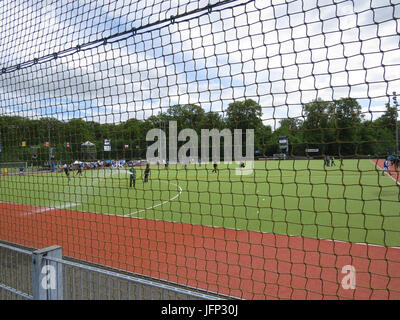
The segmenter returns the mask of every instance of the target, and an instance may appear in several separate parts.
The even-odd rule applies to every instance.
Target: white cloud
[[[0,106],[20,113],[42,115],[50,110],[39,102],[45,99],[63,106],[55,111],[63,113],[69,106],[75,111],[77,100],[80,104],[79,110],[57,116],[64,119],[78,115],[101,121],[123,121],[130,117],[145,118],[178,103],[198,103],[208,110],[222,111],[235,99],[254,98],[264,109],[263,119],[274,124],[278,118],[301,116],[301,105],[317,98],[329,100],[350,97],[361,99],[365,110],[373,111],[400,86],[399,42],[397,18],[400,12],[400,1],[382,2],[358,0],[354,1],[272,1],[258,0],[243,6],[214,10],[206,16],[172,24],[149,32],[144,31],[131,38],[71,55],[2,76],[0,80]],[[13,4],[9,2],[0,9],[0,16],[6,20],[0,26],[0,33],[6,41],[0,44],[0,51],[4,53],[3,66],[8,66],[96,39],[126,29],[151,23],[206,6],[209,1],[170,1],[152,0],[150,6],[145,6],[146,1],[137,1],[128,5],[123,1],[76,2],[63,5],[50,1],[38,11],[36,6],[18,5],[14,14],[6,16]],[[26,24],[20,16],[30,17],[31,23]],[[79,8],[85,3],[86,12]],[[379,102],[367,103],[371,99]]]

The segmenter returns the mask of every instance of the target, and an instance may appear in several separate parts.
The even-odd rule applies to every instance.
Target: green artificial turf
[[[85,170],[82,176],[77,176],[72,171],[70,183],[64,173],[6,176],[0,177],[0,201],[93,212],[139,218],[143,218],[281,234],[392,246],[400,246],[400,215],[399,186],[387,175],[383,176],[370,160],[345,160],[341,163],[337,161],[336,167],[324,167],[322,160],[287,160],[283,161],[256,161],[252,175],[236,175],[237,164],[219,164],[218,173],[212,173],[212,165],[189,164],[187,171],[180,165],[171,165],[167,171],[163,166],[152,166],[149,183],[143,183],[143,167],[137,167],[136,189],[129,188],[129,175],[126,169]]]

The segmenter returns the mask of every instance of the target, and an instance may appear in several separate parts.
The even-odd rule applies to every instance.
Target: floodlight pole
[[[396,138],[396,156],[399,156],[399,144],[398,127],[398,118],[397,120],[398,114],[398,104],[397,99],[396,92],[393,92],[393,100],[396,110],[395,122]]]
[[[49,165],[51,171],[51,151],[50,136],[50,120],[48,120],[48,139],[49,143],[48,147],[49,153]]]
[[[160,128],[160,130],[165,132],[166,128],[166,122],[163,118],[162,106],[161,108],[160,115],[161,115],[159,124]],[[160,151],[163,157],[165,156],[165,159],[161,159],[166,161],[167,155],[162,154],[162,140],[160,136],[160,148],[159,153]]]

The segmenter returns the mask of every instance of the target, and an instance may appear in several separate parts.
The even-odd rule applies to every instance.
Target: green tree
[[[226,124],[222,116],[217,112],[210,111],[206,113],[205,113],[198,125],[199,130],[204,129],[215,129],[213,128],[220,130],[224,129],[226,126]]]
[[[70,148],[68,151],[69,154],[72,158],[72,160],[76,160],[81,158],[82,156],[81,144],[87,141],[94,142],[94,132],[91,128],[89,123],[81,119],[73,119],[68,122],[68,126],[66,131],[67,135],[64,140],[70,143]]]
[[[170,107],[167,111],[167,117],[163,119],[177,121],[178,131],[183,129],[188,128],[194,129],[199,134],[201,129],[200,124],[204,122],[205,112],[200,106],[193,104],[179,105],[179,104]]]
[[[225,125],[233,133],[235,129],[242,129],[242,145],[244,146],[246,143],[246,129],[253,129],[255,138],[254,145],[254,150],[266,151],[266,144],[267,137],[270,134],[269,129],[265,127],[262,121],[262,108],[258,103],[251,99],[248,99],[244,101],[237,101],[230,103],[226,111]]]
[[[377,143],[376,148],[376,155],[386,155],[387,153],[391,153],[395,152],[396,125],[397,113],[396,108],[387,103],[386,106],[386,110],[384,114],[379,118],[375,120],[372,124],[372,126],[375,130],[375,135]]]
[[[276,152],[277,144],[273,140],[274,134],[273,134],[271,126],[267,125],[263,125],[263,126],[257,129],[255,133],[255,151],[261,151],[261,153],[262,157],[266,157],[267,155],[271,155]]]
[[[303,106],[303,113],[305,117],[305,120],[302,127],[303,131],[303,141],[306,148],[318,148],[323,154],[334,153],[329,146],[336,141],[335,138],[335,133],[333,129],[332,119],[335,106],[333,102],[328,102],[317,99]]]
[[[360,140],[359,153],[362,155],[369,156],[373,156],[378,154],[382,152],[381,147],[382,149],[382,145],[377,139],[377,133],[372,122],[370,121],[365,121],[360,124],[359,128]]]
[[[334,102],[334,113],[332,118],[336,132],[336,142],[337,152],[334,154],[345,155],[356,155],[360,152],[359,148],[360,144],[360,130],[362,119],[361,107],[355,99],[351,98],[344,98]]]
[[[275,144],[277,145],[280,136],[287,136],[289,141],[289,154],[292,156],[303,156],[305,153],[305,146],[303,140],[303,121],[298,118],[288,118],[280,120],[280,127],[276,131],[274,135]],[[278,145],[275,151],[278,152]]]
[[[238,101],[230,103],[226,111],[226,124],[229,129],[233,132],[234,129],[243,129],[241,130],[250,129],[254,129],[255,131],[263,126],[262,119],[262,107],[252,99],[248,99],[244,101]]]

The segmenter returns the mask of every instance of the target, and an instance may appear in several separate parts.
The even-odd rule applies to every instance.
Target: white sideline
[[[325,241],[342,243],[352,245],[360,245],[377,247],[389,249],[400,249],[400,247],[394,247],[381,245],[365,243],[351,242],[347,241],[330,239],[320,238],[314,238],[296,235],[290,235],[268,232],[259,231],[242,229],[237,229],[224,227],[207,225],[205,224],[204,226],[216,229],[226,229],[236,231],[243,231],[260,233],[264,234],[268,234],[285,237],[298,238],[312,240],[321,241]],[[160,220],[158,221],[162,221],[164,220]]]
[[[394,181],[396,182],[396,184],[400,185],[400,182],[394,178],[389,174],[385,172],[384,173]],[[374,162],[373,160],[371,160],[378,169],[382,170],[384,169],[380,167],[377,163],[378,162]],[[399,174],[400,176],[400,173]]]
[[[317,240],[341,243],[352,245],[359,245],[373,247],[377,247],[389,249],[400,249],[400,247],[395,247],[373,244],[353,242],[339,240],[319,238],[314,238],[295,235],[275,234],[275,235],[285,236],[295,238],[300,238],[304,239]],[[124,215],[120,215],[120,217],[132,217],[138,219],[146,219],[139,217],[133,217],[135,215],[142,212],[156,208],[176,199],[180,196],[183,191],[179,185],[174,183],[160,180],[162,182],[174,185],[178,187],[179,193],[169,199],[157,204],[147,208],[143,209]],[[69,203],[53,207],[42,207],[36,210],[31,211],[22,213],[21,216],[25,216],[38,213],[41,213],[58,209],[63,209],[80,205],[80,203]],[[275,233],[269,232],[265,232],[259,231],[225,227],[208,225],[203,224],[204,226],[216,229],[225,229],[237,231],[244,231],[255,232],[265,234],[273,234]],[[25,205],[20,203],[6,202],[0,201],[0,203],[4,204],[21,205]],[[384,170],[377,165],[377,163],[372,160],[369,160],[380,170]],[[116,173],[111,172],[106,172],[104,176],[110,176]],[[388,175],[391,179],[395,181],[400,186],[400,182],[395,179],[390,175]],[[159,221],[164,221],[166,220],[153,218],[152,220]],[[114,214],[113,214],[101,213],[106,215],[119,216]]]
[[[55,210],[58,209],[65,209],[73,207],[75,207],[81,204],[82,203],[74,202],[70,202],[72,203],[67,203],[56,206],[46,207],[41,207],[35,210],[25,212],[20,215],[22,216],[26,216],[34,214],[42,213]],[[104,173],[105,174],[100,176],[102,177],[106,177],[111,176],[116,173],[115,172],[106,170]]]
[[[26,216],[34,214],[42,213],[59,209],[64,209],[77,206],[81,204],[79,203],[68,203],[64,204],[52,207],[41,207],[35,210],[27,211],[22,213],[21,216]]]

